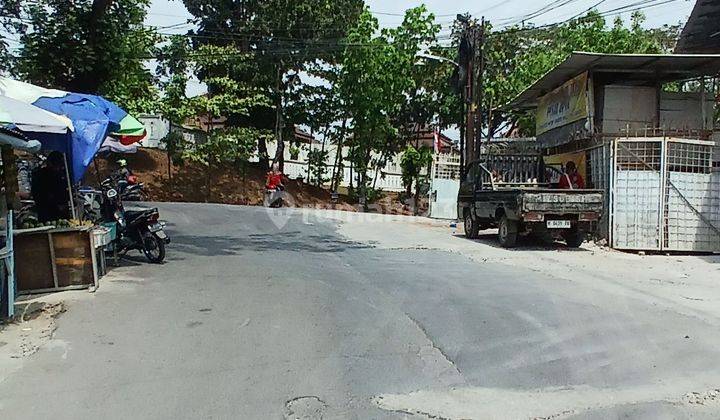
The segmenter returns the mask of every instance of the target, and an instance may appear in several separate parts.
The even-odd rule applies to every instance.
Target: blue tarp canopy
[[[36,132],[25,132],[29,137],[41,141],[44,151],[58,151],[67,155],[73,184],[80,181],[103,143],[111,133],[122,133],[122,122],[133,121],[126,112],[115,104],[100,96],[75,93],[53,89],[48,89],[0,76],[0,94],[67,118],[72,122],[73,131],[66,133],[49,132],[45,130]]]
[[[96,96],[75,94],[70,94],[62,98],[41,98],[35,105],[48,111],[68,117],[72,122],[75,130],[71,133],[62,135],[38,133],[36,137],[43,145],[43,150],[64,152],[68,157],[73,184],[81,180],[100,147],[111,132],[119,129],[119,123],[112,122],[109,116],[110,108],[106,105],[108,101]]]

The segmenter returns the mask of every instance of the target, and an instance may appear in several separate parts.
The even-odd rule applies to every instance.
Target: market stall
[[[23,205],[14,220],[15,230],[10,235],[14,244],[16,289],[19,294],[23,294],[97,287],[99,278],[105,271],[104,249],[111,242],[113,229],[98,225],[97,220],[80,221],[83,212],[76,206],[80,183],[93,159],[103,143],[112,142],[130,145],[140,140],[145,134],[143,125],[115,104],[99,96],[75,93],[43,88],[0,76],[0,126],[9,126],[36,140],[41,153],[27,157],[22,166],[26,169],[18,183],[25,185],[17,194]],[[3,119],[3,107],[9,110]]]

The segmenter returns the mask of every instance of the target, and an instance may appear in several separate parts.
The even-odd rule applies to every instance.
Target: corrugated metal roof
[[[633,81],[657,81],[664,82],[678,80],[683,80],[704,75],[709,76],[720,73],[720,55],[680,54],[651,55],[641,54],[605,54],[581,52],[574,52],[564,61],[547,73],[502,109],[528,109],[536,107],[539,98],[576,76],[586,71],[591,70],[596,73],[605,73],[616,75],[618,80]]]
[[[676,53],[710,53],[708,54],[720,53],[720,1],[716,0],[698,0],[683,30],[675,50]]]

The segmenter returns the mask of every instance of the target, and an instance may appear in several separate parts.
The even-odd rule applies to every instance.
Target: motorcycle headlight
[[[112,198],[111,199],[116,197],[118,193],[117,192],[115,189],[109,189],[106,194],[108,198]]]

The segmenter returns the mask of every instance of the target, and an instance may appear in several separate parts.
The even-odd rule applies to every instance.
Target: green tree
[[[185,150],[184,157],[188,161],[205,167],[206,181],[206,201],[213,201],[212,190],[214,176],[221,168],[234,167],[242,171],[244,179],[247,162],[255,150],[258,135],[262,135],[257,130],[249,128],[230,128],[212,131],[205,142]]]
[[[288,75],[297,75],[306,65],[320,61],[331,63],[342,49],[339,44],[350,26],[354,23],[362,8],[363,0],[252,0],[237,2],[229,2],[225,0],[184,0],[186,7],[198,20],[196,44],[233,45],[241,52],[252,52],[254,69],[250,71],[235,73],[231,76],[234,80],[246,82],[262,89],[271,100],[270,106],[252,109],[250,118],[239,118],[235,123],[274,130],[278,144],[275,160],[282,165],[284,146],[283,135],[289,133],[295,124],[308,122],[291,118],[302,114],[286,115],[285,107],[291,104],[289,86],[285,82]],[[258,146],[261,157],[268,153],[262,139]],[[201,80],[212,76],[212,71],[198,74]],[[268,165],[264,158],[262,164]]]
[[[39,0],[30,2],[11,0],[0,0],[0,7],[5,13],[4,28],[19,38],[21,46],[12,64],[12,73],[30,82],[44,86],[103,95],[117,102],[131,112],[148,111],[155,107],[154,99],[157,93],[151,73],[144,65],[144,59],[153,56],[158,38],[154,30],[143,26],[150,0],[79,0],[71,2],[60,0]]]
[[[308,182],[320,187],[329,180],[326,176],[328,172],[327,161],[329,154],[327,150],[319,149],[314,149],[309,151],[308,156]]]
[[[195,110],[191,99],[186,96],[187,84],[194,64],[189,56],[191,49],[189,38],[181,35],[172,35],[167,39],[167,43],[161,47],[156,71],[162,91],[162,96],[159,101],[158,107],[162,114],[170,123],[170,131],[166,137],[162,139],[168,157],[168,178],[172,178],[172,165],[182,163],[184,153],[188,145],[181,134],[176,128],[182,126],[186,119],[192,116]]]
[[[192,114],[193,110],[186,95],[188,81],[194,64],[190,56],[191,46],[189,39],[181,35],[173,35],[167,40],[167,44],[161,47],[156,71],[159,79],[163,94],[159,106],[163,116],[173,124],[181,125]]]
[[[422,146],[417,149],[409,144],[401,156],[400,164],[402,173],[402,180],[406,190],[406,197],[413,195],[414,201],[414,214],[418,215],[418,203],[420,188],[422,183],[427,181],[430,171],[429,171],[433,158],[433,151],[426,146]],[[411,191],[414,184],[415,190],[414,195]],[[426,175],[422,175],[422,170],[426,170]]]
[[[348,44],[361,46],[346,48],[339,77],[339,90],[351,122],[349,127],[350,137],[348,143],[350,149],[349,158],[358,177],[359,198],[364,201],[369,184],[368,173],[372,165],[373,155],[379,155],[375,162],[376,169],[384,164],[385,160],[401,150],[404,142],[399,133],[398,124],[403,128],[414,119],[427,120],[427,116],[412,116],[412,109],[419,110],[411,101],[421,95],[422,87],[415,66],[417,55],[423,46],[434,42],[439,28],[434,23],[434,19],[423,6],[407,11],[403,23],[397,28],[378,31],[378,22],[367,9],[361,16],[357,25],[348,35]]]
[[[174,64],[175,68],[171,73],[178,77],[174,84],[171,79],[166,99],[173,118],[180,118],[186,115],[205,116],[209,122],[218,116],[233,115],[248,116],[253,108],[268,105],[269,100],[262,90],[232,78],[231,73],[248,69],[249,54],[239,52],[233,45],[221,46],[207,44],[199,47],[191,54],[185,56],[191,58],[190,62]],[[214,128],[211,123],[208,127],[208,137],[206,142],[186,148],[183,152],[183,159],[206,166],[206,192],[209,201],[212,197],[211,189],[216,169],[232,163],[245,173],[245,166],[256,147],[259,138],[267,139],[267,131],[251,127],[234,127]],[[182,91],[184,75],[189,68],[192,72],[214,74],[204,79],[209,93],[186,99]],[[179,51],[183,50],[178,46]]]

